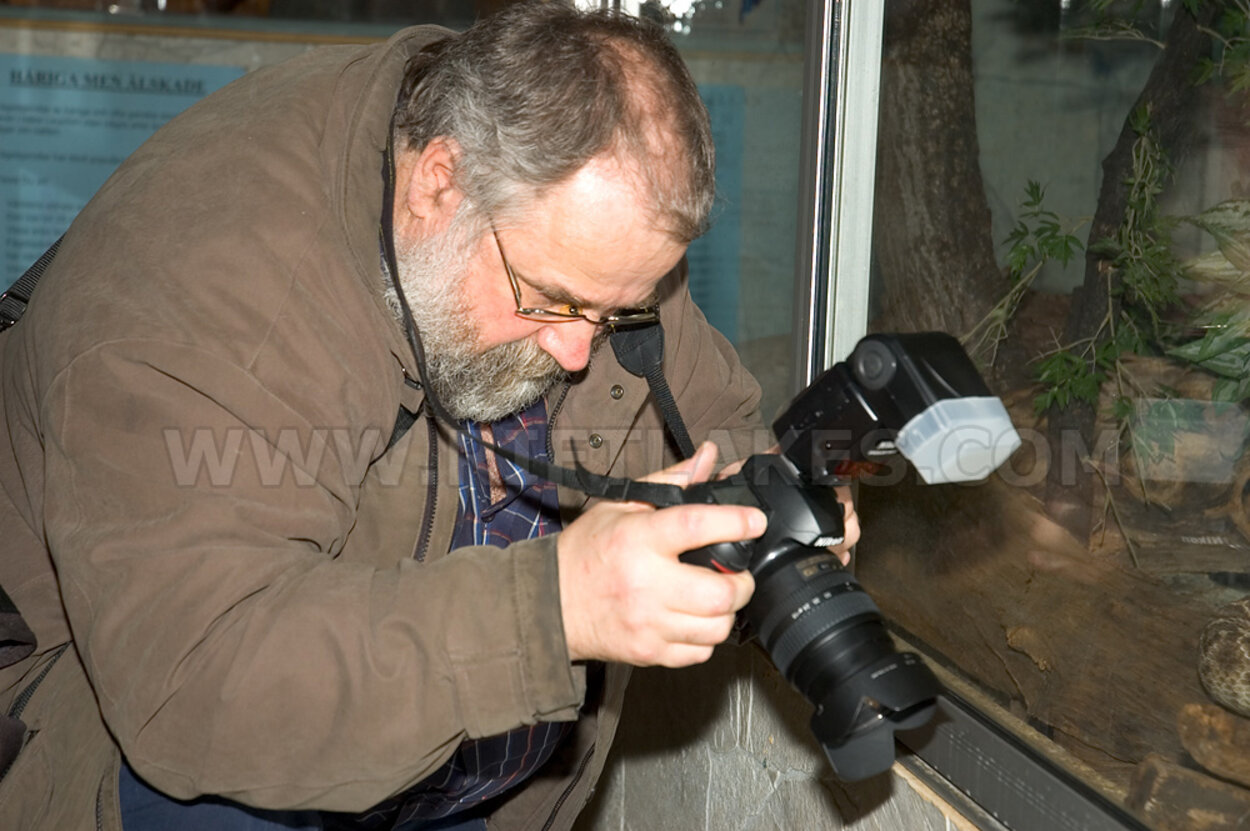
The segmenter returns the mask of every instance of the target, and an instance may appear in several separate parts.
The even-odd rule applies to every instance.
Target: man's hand
[[[850,559],[850,551],[860,538],[861,530],[858,516],[855,509],[850,486],[843,485],[834,487],[836,497],[843,507],[844,540],[836,546],[830,547],[830,552],[838,556],[843,565],[849,565]],[[732,463],[726,466],[718,473],[716,478],[727,478],[740,470],[744,463],[744,459]],[[780,445],[775,445],[766,452],[773,453],[780,453]]]
[[[850,551],[860,537],[861,532],[859,520],[854,505],[850,486],[837,486],[834,490],[838,500],[843,506],[844,540],[839,545],[832,547],[830,551],[839,557],[843,565],[848,565],[850,560]]]
[[[559,581],[566,641],[572,660],[598,659],[639,665],[685,666],[706,661],[731,631],[736,611],[747,605],[755,584],[749,573],[725,574],[679,561],[680,554],[705,545],[759,537],[766,528],[766,516],[756,508],[727,505],[683,505],[659,509],[637,502],[600,502],[563,530],[558,539]],[[713,470],[717,452],[714,444],[704,443],[691,459],[653,475],[647,479],[685,485],[706,480]]]

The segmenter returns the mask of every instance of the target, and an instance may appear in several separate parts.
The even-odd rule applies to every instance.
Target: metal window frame
[[[884,5],[880,0],[816,0],[808,5],[803,115],[800,156],[800,202],[796,262],[799,274],[795,311],[795,393],[808,385],[824,369],[848,354],[867,329],[870,251],[876,156],[877,118]]]

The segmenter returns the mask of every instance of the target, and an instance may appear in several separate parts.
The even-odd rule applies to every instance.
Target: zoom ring
[[[816,576],[809,581],[805,581],[778,602],[770,604],[769,612],[756,627],[760,640],[766,644],[770,643],[774,632],[791,620],[793,611],[809,598],[821,596],[823,602],[833,602],[829,595],[864,591],[855,577],[845,570],[837,569]]]
[[[801,614],[790,627],[785,630],[769,651],[780,672],[788,678],[791,663],[805,647],[826,632],[855,617],[868,613],[880,616],[880,611],[871,597],[862,591],[836,595],[831,599],[824,599]]]

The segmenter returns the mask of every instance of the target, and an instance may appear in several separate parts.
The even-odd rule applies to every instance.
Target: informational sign
[[[709,231],[689,247],[690,287],[693,298],[710,322],[732,342],[736,342],[738,330],[743,172],[745,92],[740,85],[699,85],[699,92],[708,108],[716,151],[716,170],[717,198]]]
[[[0,288],[6,288],[57,239],[115,168],[160,126],[199,99],[244,73],[237,67],[118,61],[26,55],[0,55],[0,200],[3,212],[0,228]]]

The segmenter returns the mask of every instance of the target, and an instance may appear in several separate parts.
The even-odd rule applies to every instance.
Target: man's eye
[[[556,307],[556,311],[562,315],[573,317],[582,316],[583,310],[578,306],[570,304],[561,304]]]

